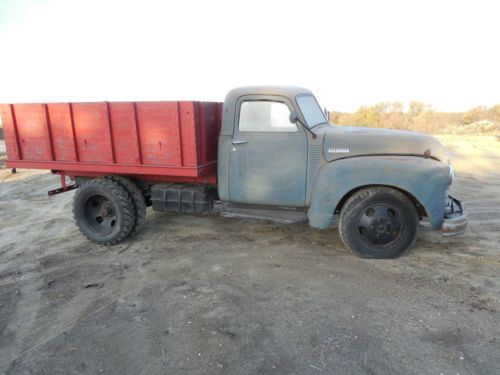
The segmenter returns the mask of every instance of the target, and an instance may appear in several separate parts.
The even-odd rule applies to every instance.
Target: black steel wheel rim
[[[401,212],[393,206],[383,203],[376,203],[364,208],[358,218],[356,228],[362,240],[371,246],[380,247],[385,247],[396,241],[400,236],[402,232],[403,226],[401,222],[402,218]]]
[[[117,223],[117,215],[115,205],[108,199],[101,195],[93,195],[86,199],[83,206],[84,216],[86,221],[93,230],[100,234],[106,235],[113,231]]]

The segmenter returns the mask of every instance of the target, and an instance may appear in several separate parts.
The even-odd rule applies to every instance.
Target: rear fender
[[[451,181],[449,166],[444,163],[421,157],[397,156],[368,156],[364,157],[347,158],[331,162],[323,166],[318,173],[313,190],[308,215],[310,226],[317,228],[326,228],[331,225],[334,214],[343,198],[350,192],[365,186],[382,185],[394,187],[410,194],[424,207],[433,228],[440,228],[443,221],[447,191]]]

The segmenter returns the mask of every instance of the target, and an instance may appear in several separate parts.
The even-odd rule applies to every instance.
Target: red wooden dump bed
[[[222,103],[184,101],[180,102],[115,102],[69,103],[7,104],[0,105],[7,151],[6,167],[49,169],[71,176],[98,176],[108,174],[130,175],[140,179],[188,182],[216,182],[217,145],[220,128]]]

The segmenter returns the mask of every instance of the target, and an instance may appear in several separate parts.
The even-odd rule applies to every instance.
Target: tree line
[[[411,101],[406,109],[401,102],[383,102],[370,106],[363,106],[353,113],[348,113],[333,111],[328,112],[329,121],[333,124],[363,126],[417,131],[431,133],[437,133],[460,132],[460,129],[472,124],[480,123],[488,124],[487,129],[500,129],[500,104],[491,107],[481,106],[476,107],[464,112],[441,112],[433,109],[431,105],[422,102]]]

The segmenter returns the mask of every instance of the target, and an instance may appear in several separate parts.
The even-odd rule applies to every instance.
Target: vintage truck
[[[223,216],[271,220],[287,223],[308,222],[312,227],[323,229],[337,225],[344,244],[360,256],[371,258],[395,258],[413,245],[421,219],[427,218],[433,229],[441,229],[444,236],[463,233],[467,225],[467,214],[463,203],[447,194],[454,177],[449,158],[440,142],[429,136],[412,132],[330,125],[310,90],[294,87],[244,87],[229,91],[223,103],[205,102],[124,102],[5,104],[0,106],[7,148],[6,166],[12,168],[43,168],[60,175],[62,187],[51,191],[50,195],[78,188],[74,197],[73,214],[80,231],[91,241],[105,245],[117,244],[139,230],[145,221],[147,205],[156,210],[198,215],[218,212]],[[76,183],[66,186],[66,176]]]

